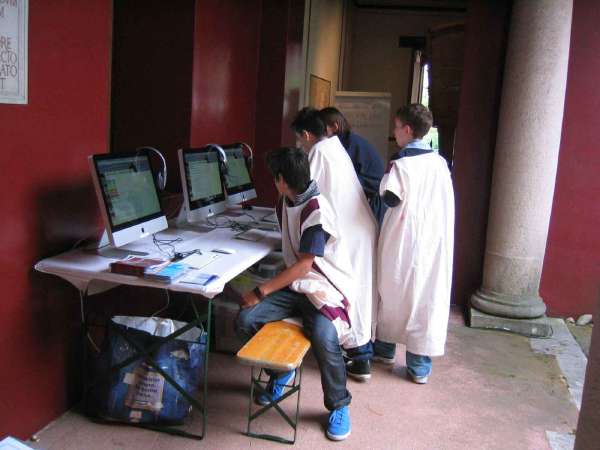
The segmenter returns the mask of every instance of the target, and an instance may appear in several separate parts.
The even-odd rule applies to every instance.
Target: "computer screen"
[[[108,234],[114,237],[110,240],[113,245],[118,246],[152,233],[167,228],[167,223],[161,208],[148,156],[141,154],[127,154],[115,155],[106,154],[90,156],[90,161],[93,178]],[[116,239],[114,235],[122,231],[121,235],[126,239]]]
[[[235,145],[223,146],[227,159],[228,172],[225,176],[225,181],[229,204],[237,204],[257,197],[246,163],[241,146],[234,144]]]
[[[191,222],[204,219],[225,210],[225,198],[219,165],[219,158],[216,150],[208,149],[180,149],[179,154],[182,185],[187,211],[187,221]]]

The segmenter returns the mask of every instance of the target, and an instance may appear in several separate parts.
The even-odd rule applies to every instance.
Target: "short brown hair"
[[[396,117],[404,124],[410,126],[416,139],[421,139],[428,133],[433,123],[433,117],[431,112],[428,108],[421,104],[413,104],[400,107],[396,113]]]
[[[280,175],[294,192],[299,194],[305,192],[310,183],[310,166],[307,154],[303,150],[293,147],[282,147],[268,152],[266,156],[267,165],[274,179],[278,179]]]
[[[326,126],[333,127],[334,124],[337,125],[338,129],[337,135],[341,138],[347,138],[351,130],[350,125],[345,117],[337,108],[333,107],[327,107],[320,110],[320,115],[322,119]]]

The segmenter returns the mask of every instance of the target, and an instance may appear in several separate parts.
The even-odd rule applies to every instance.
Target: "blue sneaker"
[[[263,394],[259,394],[256,399],[256,402],[261,405],[264,406],[268,405],[272,400],[277,400],[283,396],[286,385],[291,382],[295,375],[295,369],[278,375],[271,375],[266,389],[271,395]]]
[[[336,441],[344,440],[351,434],[351,427],[349,410],[348,406],[344,406],[334,410],[329,414],[329,423],[326,434],[329,439]]]
[[[418,355],[407,351],[406,354],[407,372],[412,381],[418,384],[426,384],[431,373],[432,369],[432,362],[430,357],[423,355]]]

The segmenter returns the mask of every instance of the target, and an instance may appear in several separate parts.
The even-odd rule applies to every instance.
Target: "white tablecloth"
[[[198,249],[205,253],[217,248],[227,248],[235,250],[234,254],[220,254],[218,258],[203,268],[202,272],[218,275],[218,280],[212,282],[207,286],[202,286],[178,282],[166,284],[156,282],[140,277],[110,273],[109,264],[116,259],[102,257],[93,252],[76,249],[38,262],[34,267],[38,271],[58,276],[68,281],[78,289],[90,295],[104,291],[121,284],[159,288],[175,291],[199,294],[207,298],[212,298],[221,292],[227,282],[280,246],[280,234],[276,232],[265,232],[265,238],[256,242],[234,239],[236,233],[228,228],[219,228],[209,232],[199,232],[189,229],[170,228],[156,235],[158,239],[169,239],[182,238],[182,242],[174,244],[176,251],[181,252]],[[161,256],[150,236],[123,247],[123,249],[148,252],[150,256]]]

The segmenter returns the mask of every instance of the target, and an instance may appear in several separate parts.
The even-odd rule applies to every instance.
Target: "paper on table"
[[[206,266],[219,257],[221,255],[211,252],[207,252],[202,254],[195,253],[185,258],[178,262],[184,263],[196,269],[200,269]]]

